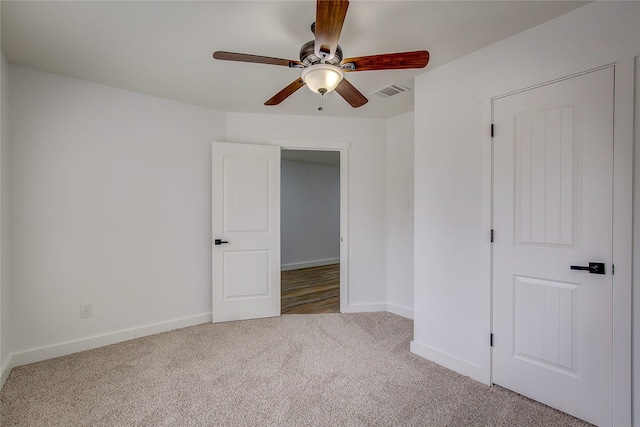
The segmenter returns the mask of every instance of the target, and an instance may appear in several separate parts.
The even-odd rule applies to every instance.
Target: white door
[[[280,147],[230,143],[214,143],[212,151],[212,217],[213,245],[212,276],[213,322],[220,322],[255,318],[280,316]]]
[[[610,425],[612,421],[612,223],[613,153],[613,68],[606,68],[494,100],[494,226],[495,230],[493,284],[493,382],[597,425]],[[589,262],[604,263],[604,274],[570,268],[588,266]]]

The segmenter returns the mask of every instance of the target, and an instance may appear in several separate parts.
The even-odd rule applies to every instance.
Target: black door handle
[[[224,241],[220,239],[215,239],[214,242],[215,245],[218,245],[230,243],[228,241]]]
[[[597,274],[604,275],[605,273],[605,264],[603,263],[599,263],[589,262],[589,266],[577,266],[573,265],[569,267],[573,270],[578,270],[589,271],[590,274]]]

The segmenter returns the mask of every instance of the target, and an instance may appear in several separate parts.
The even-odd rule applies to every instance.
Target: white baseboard
[[[414,320],[414,313],[413,309],[411,309],[401,306],[394,304],[387,304],[387,311],[394,314],[410,319]]]
[[[393,304],[352,304],[347,306],[346,310],[342,310],[343,313],[353,313],[376,312],[381,312],[386,311],[409,319],[413,319],[413,310],[400,306]]]
[[[5,383],[10,373],[14,366],[11,365],[12,358],[10,355],[5,362],[0,366],[0,390],[1,390]]]
[[[485,380],[481,367],[468,362],[415,341],[414,339],[410,344],[410,351],[415,354],[434,362],[444,367],[459,373],[484,384],[489,385]]]
[[[333,259],[328,259],[311,261],[298,263],[285,264],[281,265],[281,271],[285,271],[292,270],[307,268],[320,266],[336,264],[340,263],[340,258],[331,258]]]
[[[344,313],[353,313],[372,312],[376,312],[387,311],[387,304],[352,304],[345,307],[347,308],[341,311]]]
[[[2,372],[0,378],[0,389],[8,377],[11,370],[15,367],[71,354],[142,337],[200,324],[207,323],[212,321],[212,315],[210,312],[197,315],[149,325],[105,334],[57,344],[17,353],[11,354],[8,359],[2,366]]]

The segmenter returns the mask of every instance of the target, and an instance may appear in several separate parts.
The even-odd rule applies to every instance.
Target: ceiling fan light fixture
[[[314,64],[303,70],[301,77],[307,86],[313,91],[317,93],[327,93],[333,91],[343,79],[344,73],[338,66],[324,63],[326,64]]]

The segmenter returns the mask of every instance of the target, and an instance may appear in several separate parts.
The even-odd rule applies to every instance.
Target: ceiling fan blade
[[[272,106],[280,104],[283,101],[299,89],[305,85],[304,81],[300,78],[298,78],[271,98],[264,103],[264,105]]]
[[[353,108],[357,108],[367,103],[368,99],[359,91],[344,78],[342,80],[335,89]]]
[[[334,57],[337,48],[340,35],[350,1],[342,0],[317,0],[316,18],[315,27],[315,43],[314,52],[320,59],[330,59]]]
[[[355,67],[351,70],[348,66],[342,69],[347,72],[352,71],[385,70],[400,69],[423,68],[426,66],[429,60],[429,52],[425,50],[419,51],[405,52],[349,58],[344,59],[340,65],[351,64]]]
[[[289,67],[300,66],[304,67],[304,64],[298,61],[276,58],[256,55],[219,51],[213,52],[213,58],[220,60],[236,61],[243,62],[277,65]]]

